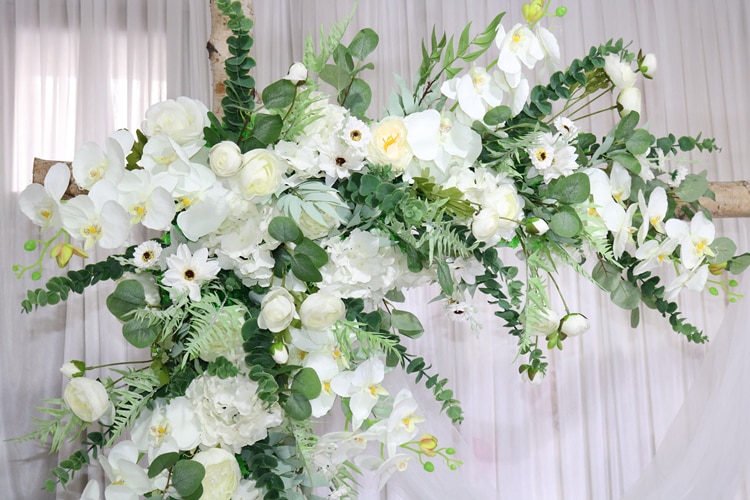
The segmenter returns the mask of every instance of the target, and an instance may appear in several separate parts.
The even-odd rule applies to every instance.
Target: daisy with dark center
[[[135,249],[133,257],[133,263],[137,268],[145,269],[154,267],[157,263],[162,250],[161,246],[157,241],[149,240],[138,245]]]
[[[203,282],[213,279],[218,273],[220,268],[216,260],[208,260],[208,249],[204,248],[199,249],[193,255],[187,245],[181,244],[173,255],[167,258],[168,269],[164,274],[162,283],[176,291],[187,293],[192,301],[199,301],[201,297],[200,288]]]

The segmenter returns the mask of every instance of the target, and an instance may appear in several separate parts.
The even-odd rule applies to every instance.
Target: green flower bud
[[[562,17],[566,15],[568,9],[564,6],[561,6],[556,9],[555,14],[558,17]]]
[[[32,240],[29,240],[25,242],[23,246],[24,250],[28,251],[32,251],[36,249],[37,245],[36,241]]]

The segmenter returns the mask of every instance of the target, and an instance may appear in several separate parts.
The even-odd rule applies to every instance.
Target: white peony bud
[[[266,196],[274,193],[282,183],[283,176],[287,168],[286,162],[273,151],[262,149],[256,149],[244,153],[242,166],[241,170],[231,178],[231,182],[236,190],[243,198],[250,200],[257,196]]]
[[[527,332],[531,335],[545,336],[557,331],[560,325],[560,317],[556,312],[550,309],[548,309],[534,316],[534,318],[526,324]]]
[[[71,379],[76,376],[81,374],[81,370],[72,362],[67,362],[60,367],[60,371],[66,378]]]
[[[307,79],[308,75],[308,71],[306,67],[302,62],[296,62],[289,67],[289,71],[285,79],[289,80],[296,85],[300,85],[305,83]]]
[[[94,422],[107,413],[111,404],[105,387],[98,381],[93,379],[82,377],[77,377],[70,380],[64,391],[63,398],[65,402],[77,417],[86,422]]]
[[[499,217],[495,211],[490,209],[483,209],[474,216],[471,226],[472,233],[478,241],[487,242],[492,244],[496,243],[493,238],[500,227],[500,222]]]
[[[543,235],[548,231],[549,227],[547,223],[542,219],[534,217],[528,220],[526,224],[526,229],[529,234],[539,235]]]
[[[641,112],[641,94],[639,89],[635,87],[630,87],[621,91],[617,99],[617,103],[621,106],[620,115],[624,116],[630,112],[634,111],[640,114]]]
[[[258,320],[258,324],[261,328],[269,330],[275,333],[286,329],[291,323],[295,316],[296,311],[293,297],[285,288],[276,288],[265,295],[261,302],[261,311]]]
[[[202,481],[203,491],[202,500],[223,500],[231,498],[237,490],[240,484],[241,474],[237,460],[233,454],[226,450],[219,448],[212,448],[198,453],[191,459],[202,464],[205,470],[205,475]]]
[[[657,59],[655,54],[651,53],[645,55],[640,66],[640,70],[646,78],[652,78],[657,69]]]
[[[276,342],[271,347],[271,351],[272,357],[276,363],[281,365],[286,364],[289,358],[289,352],[286,346],[281,342]]]
[[[637,76],[631,67],[629,63],[620,60],[619,54],[610,54],[604,57],[605,61],[604,71],[616,87],[620,89],[626,89],[631,87],[635,84]]]
[[[312,330],[324,330],[332,326],[335,322],[344,317],[346,310],[345,305],[341,299],[328,293],[322,292],[318,292],[308,296],[301,305],[299,312],[301,321],[304,326]]]
[[[209,165],[213,172],[218,176],[223,177],[227,177],[237,173],[242,166],[243,160],[242,153],[238,145],[230,141],[223,141],[210,148],[209,152]]]
[[[580,313],[573,313],[565,316],[562,320],[560,331],[568,336],[576,336],[585,333],[590,327],[588,319]]]

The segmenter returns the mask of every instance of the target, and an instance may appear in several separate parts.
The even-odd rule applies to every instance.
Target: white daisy
[[[354,117],[349,117],[344,126],[342,133],[342,137],[345,143],[359,152],[364,155],[371,139],[371,135],[369,127],[362,121]]]
[[[161,244],[153,240],[148,240],[138,245],[135,249],[133,259],[133,264],[140,269],[145,269],[154,267],[157,263],[162,250]]]
[[[176,253],[167,258],[168,269],[164,274],[162,284],[181,292],[187,292],[191,300],[200,301],[201,297],[200,288],[203,282],[214,278],[218,273],[220,268],[216,260],[208,261],[208,249],[202,248],[192,254],[186,244],[181,244],[177,249]]]

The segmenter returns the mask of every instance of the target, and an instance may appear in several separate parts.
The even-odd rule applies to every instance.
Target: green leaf
[[[320,394],[322,389],[320,380],[314,369],[307,367],[301,369],[294,377],[291,386],[291,392],[294,394],[300,394],[309,400],[317,398]]]
[[[301,241],[303,237],[302,232],[292,218],[283,216],[277,216],[272,219],[268,227],[268,231],[270,236],[280,242],[290,242]]]
[[[699,174],[688,174],[677,189],[675,190],[675,194],[683,201],[688,203],[696,201],[705,194],[709,188],[709,184],[707,178],[707,171],[704,171]]]
[[[707,259],[710,264],[720,264],[729,261],[734,255],[737,249],[736,245],[730,238],[724,237],[718,237],[711,243],[710,247],[716,255]]]
[[[636,111],[631,111],[629,114],[622,118],[621,122],[618,125],[615,132],[615,140],[623,141],[627,141],[633,133],[633,132],[639,121],[640,116]]]
[[[292,393],[289,398],[283,406],[288,416],[294,420],[302,421],[311,417],[312,409],[309,400],[304,395],[297,393]]]
[[[645,154],[649,149],[652,143],[652,137],[650,133],[644,129],[636,129],[626,142],[626,149],[632,154],[636,156]]]
[[[365,116],[372,99],[372,91],[368,83],[359,78],[355,78],[352,82],[345,100],[342,105],[351,112],[352,115],[361,117]]]
[[[145,292],[142,284],[135,280],[124,280],[118,284],[113,293],[109,295],[106,301],[107,308],[114,316],[123,321],[135,310],[146,307]]]
[[[326,251],[314,242],[307,238],[303,238],[301,242],[294,248],[295,254],[301,254],[307,256],[316,268],[320,268],[328,262],[328,255]]]
[[[322,276],[319,270],[308,256],[303,254],[295,254],[291,256],[291,269],[297,278],[303,281],[314,283],[322,281]]]
[[[201,463],[190,460],[180,460],[174,466],[172,476],[172,484],[179,494],[184,497],[191,495],[200,487],[202,481],[205,476],[205,468]]]
[[[283,124],[282,118],[278,115],[258,114],[255,118],[253,132],[253,137],[263,144],[268,145],[274,143],[279,139]]]
[[[741,273],[749,267],[750,267],[750,253],[744,253],[734,257],[729,261],[727,266],[727,270],[733,274],[737,275]]]
[[[583,230],[583,225],[579,217],[574,210],[566,206],[562,206],[558,212],[553,215],[550,221],[550,229],[559,236],[570,238],[576,237]]]
[[[452,295],[454,290],[454,282],[449,267],[445,261],[437,261],[437,269],[438,281],[442,292],[447,296]]]
[[[293,102],[297,92],[296,87],[290,80],[282,79],[271,84],[262,91],[262,99],[263,103],[267,109],[279,109],[289,107]]]
[[[635,174],[639,174],[641,169],[640,163],[635,157],[630,154],[626,153],[616,153],[608,156],[609,158],[620,163],[624,167],[631,172]]]
[[[581,203],[587,200],[590,194],[590,181],[588,175],[578,172],[568,176],[558,178],[551,182],[549,186],[549,195],[564,204],[576,204]]]
[[[346,70],[332,64],[326,64],[323,69],[319,74],[319,77],[325,82],[333,86],[337,92],[340,92],[346,88],[351,81],[351,76]]]
[[[630,324],[631,328],[637,328],[639,324],[640,320],[640,311],[639,307],[637,307],[633,309],[632,308],[631,313]]]
[[[161,330],[159,323],[149,325],[148,319],[142,319],[134,318],[124,323],[122,329],[124,339],[137,348],[143,348],[150,347],[156,340]]]
[[[179,453],[175,452],[169,452],[158,456],[153,460],[149,466],[148,471],[148,477],[153,478],[160,474],[162,471],[171,467],[177,463],[179,459]]]
[[[491,109],[485,114],[483,119],[486,124],[490,126],[495,126],[505,122],[512,117],[512,113],[511,109],[507,106],[501,105]]]
[[[375,31],[369,28],[364,28],[357,33],[349,44],[348,50],[351,55],[359,60],[363,60],[376,49],[379,42],[379,37]]]
[[[417,338],[421,336],[424,331],[424,329],[418,317],[408,311],[398,310],[393,310],[391,313],[391,321],[392,327],[396,329],[401,334],[410,338]]]
[[[600,286],[604,290],[608,292],[614,291],[622,280],[621,279],[621,272],[619,268],[610,262],[604,261],[599,261],[593,270],[592,275],[594,282]]]
[[[617,288],[611,292],[611,298],[612,302],[623,309],[630,310],[637,308],[639,306],[641,297],[640,292],[636,287],[627,281],[621,280]]]

